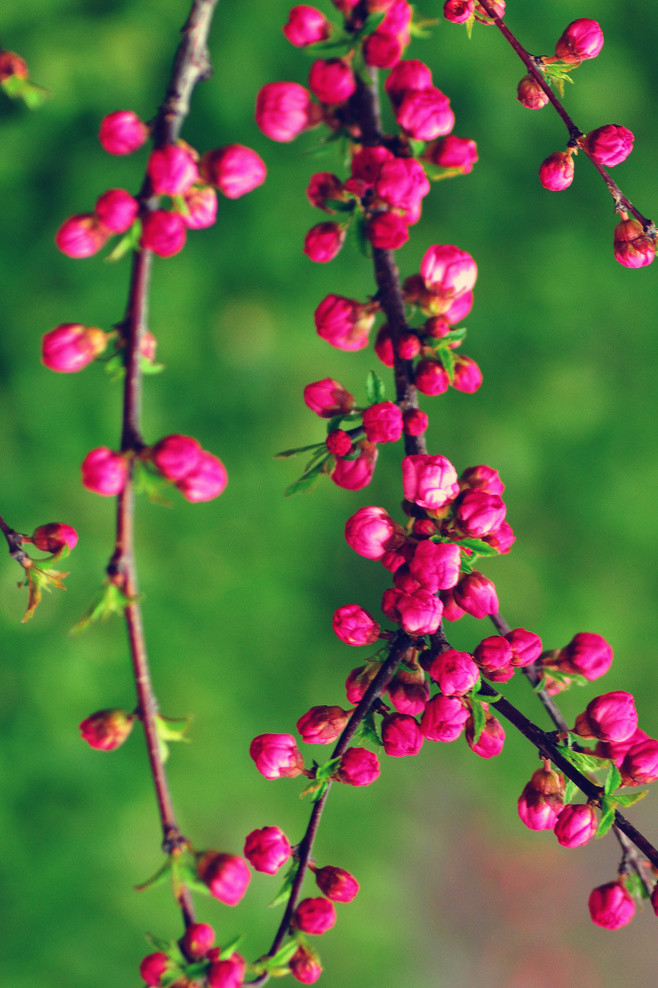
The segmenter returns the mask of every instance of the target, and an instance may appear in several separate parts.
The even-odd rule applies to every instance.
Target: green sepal
[[[580,791],[574,782],[570,778],[565,778],[565,789],[563,799],[565,805],[573,801],[574,796]]]
[[[549,666],[542,670],[542,677],[538,685],[534,688],[536,692],[544,688],[543,682],[545,675],[560,683],[566,683],[566,689],[572,685],[585,686],[588,682],[582,674],[572,673],[566,673],[559,669],[555,668]]]
[[[134,489],[136,494],[145,494],[150,502],[166,507],[172,507],[171,500],[163,492],[171,489],[172,484],[160,475],[153,472],[140,460],[133,460],[133,469]]]
[[[584,773],[601,771],[607,768],[609,764],[609,759],[601,758],[585,752],[579,752],[574,750],[566,745],[559,744],[556,748],[575,768]]]
[[[204,895],[211,895],[210,889],[205,884],[199,877],[197,871],[194,856],[190,855],[183,857],[179,857],[175,863],[176,874],[180,881],[194,891]]]
[[[604,784],[604,791],[606,795],[610,795],[616,791],[622,783],[621,775],[616,765],[613,762],[610,767],[610,770]]]
[[[261,958],[254,963],[253,968],[257,974],[266,973],[275,977],[281,974],[290,974],[288,966],[289,962],[296,952],[299,946],[300,941],[296,938],[290,938],[273,956]]]
[[[288,899],[299,864],[297,860],[293,860],[284,877],[282,885],[274,899],[269,903],[269,907],[273,908],[279,905]]]
[[[105,372],[109,377],[112,383],[119,383],[123,381],[125,374],[125,351],[122,349],[103,362]]]
[[[361,722],[354,734],[352,740],[352,744],[357,744],[362,740],[367,741],[376,746],[383,747],[383,743],[377,730],[373,711],[372,708]]]
[[[122,235],[108,255],[103,259],[107,262],[115,262],[123,258],[129,252],[137,249],[142,230],[141,220],[136,220],[131,226],[127,232]]]
[[[499,554],[497,549],[491,546],[483,540],[476,538],[461,539],[455,543],[461,548],[467,549],[475,553],[479,556],[486,557],[494,556]]]
[[[25,578],[18,583],[19,588],[28,585],[28,605],[20,623],[25,623],[32,618],[34,612],[42,598],[42,589],[51,592],[53,587],[64,590],[63,580],[68,574],[52,569],[39,566],[33,561],[31,566],[25,569]],[[49,560],[55,557],[48,557]]]
[[[408,143],[411,151],[414,158],[420,158],[425,149],[426,145],[426,141],[412,138],[409,138]]]
[[[71,628],[70,633],[77,634],[84,630],[91,624],[100,619],[106,620],[113,614],[121,616],[131,601],[115,584],[108,581],[98,592],[92,603],[78,623]]]
[[[473,26],[475,22],[475,17],[473,13],[466,22],[467,37],[470,40],[472,36]]]
[[[569,74],[577,65],[573,63],[556,62],[547,64],[541,65],[541,72],[545,79],[551,83],[559,94],[561,99],[564,95],[564,83],[567,82],[573,84],[574,81]]]
[[[466,695],[474,699],[482,702],[493,703],[502,698],[502,695],[496,691],[494,696],[491,693],[481,690],[482,678],[479,676],[474,688]],[[496,689],[492,685],[491,689]]]
[[[474,697],[470,695],[471,714],[473,721],[473,742],[478,742],[486,723],[485,711],[482,702]]]
[[[427,29],[435,26],[440,23],[439,19],[433,18],[424,18],[421,20],[415,20],[415,11],[409,26],[410,36],[415,38],[424,39],[431,36],[431,31]]]
[[[12,75],[0,84],[5,93],[12,99],[22,99],[26,106],[30,109],[36,109],[43,105],[46,100],[52,95],[47,89],[29,81],[29,79],[16,77],[16,75]]]
[[[639,900],[646,900],[651,897],[653,881],[649,879],[648,883],[639,875],[635,871],[631,871],[623,876],[623,882],[630,894],[635,898]]]
[[[442,338],[434,349],[437,357],[443,366],[448,375],[451,386],[454,381],[456,358],[454,352],[448,345],[444,343]]]
[[[383,382],[376,372],[372,370],[368,373],[366,381],[366,392],[369,404],[374,404],[382,402],[385,398],[385,387]]]
[[[615,802],[608,797],[601,798],[601,815],[595,837],[599,838],[603,836],[610,830],[614,823],[615,815]]]
[[[286,459],[311,451],[316,451],[325,446],[325,443],[313,444],[297,448],[293,448],[282,451],[274,455],[274,459]]]
[[[153,876],[144,882],[134,886],[134,890],[139,892],[156,887],[163,884],[170,876],[172,869],[172,858],[168,856],[164,863],[156,872]],[[155,942],[155,938],[149,934],[149,939]],[[158,948],[168,952],[166,948],[159,947]]]
[[[308,493],[315,487],[321,471],[317,471],[316,473],[309,475],[302,476],[301,478],[287,487],[284,492],[284,497],[289,497],[297,494]]]
[[[183,741],[189,743],[190,739],[185,736],[191,724],[191,717],[179,718],[168,718],[156,713],[155,721],[157,732],[159,737],[166,741]]]
[[[324,781],[333,778],[341,762],[341,755],[324,763],[317,765],[315,773],[315,781]]]

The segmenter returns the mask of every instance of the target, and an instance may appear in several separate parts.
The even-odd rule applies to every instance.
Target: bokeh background
[[[280,34],[289,6],[284,0],[220,2],[211,37],[214,76],[197,90],[184,137],[201,151],[234,141],[253,146],[268,163],[268,183],[243,200],[221,202],[218,226],[192,235],[182,255],[156,263],[150,314],[165,372],[146,381],[143,428],[148,441],[172,432],[191,433],[226,462],[231,482],[221,499],[194,507],[175,495],[170,508],[139,502],[137,536],[144,613],[156,687],[165,714],[194,716],[191,744],[173,751],[169,774],[182,826],[197,845],[240,852],[247,831],[276,823],[298,840],[309,812],[297,781],[266,782],[253,769],[247,746],[257,732],[290,730],[309,705],[343,702],[343,678],[364,656],[340,643],[330,631],[334,607],[355,600],[377,611],[385,572],[351,553],[341,537],[345,518],[366,503],[395,507],[399,497],[399,449],[383,449],[371,489],[350,494],[325,481],[310,496],[283,498],[299,463],[273,460],[276,450],[321,440],[322,427],[301,401],[304,384],[329,375],[363,399],[366,373],[378,363],[370,350],[352,355],[329,348],[313,331],[313,310],[328,291],[364,298],[373,290],[370,263],[349,248],[329,266],[313,265],[300,253],[305,230],[319,220],[303,193],[311,172],[340,168],[333,155],[313,156],[317,133],[283,146],[265,141],[252,120],[257,88],[274,78],[305,82],[309,61]],[[165,887],[137,895],[132,888],[160,866],[158,821],[140,733],[112,756],[93,752],[78,738],[77,724],[94,709],[134,704],[124,631],[118,619],[69,637],[100,583],[113,539],[113,501],[87,493],[79,483],[79,465],[89,448],[118,443],[121,393],[98,365],[72,376],[52,374],[39,364],[40,337],[57,324],[72,321],[109,328],[123,316],[129,264],[71,260],[55,251],[52,235],[67,215],[88,210],[108,186],[138,190],[147,153],[110,160],[95,139],[101,116],[128,107],[148,120],[161,99],[188,0],[4,0],[0,14],[0,44],[21,53],[51,97],[37,113],[3,99],[0,105],[0,403],[1,513],[20,531],[57,518],[77,527],[81,541],[70,559],[66,593],[48,596],[29,625],[19,624],[25,603],[14,562],[0,555],[0,782],[0,979],[14,988],[114,988],[139,984],[138,962],[148,948],[143,932],[178,937],[180,921]],[[477,140],[481,159],[471,176],[436,185],[399,260],[404,275],[414,272],[430,243],[454,243],[476,256],[480,273],[464,351],[480,362],[486,383],[474,397],[455,393],[422,402],[432,419],[428,445],[462,468],[482,461],[500,470],[517,542],[509,556],[487,563],[508,622],[539,632],[548,648],[564,645],[578,630],[596,631],[612,642],[616,660],[602,690],[625,688],[635,693],[643,728],[658,735],[657,517],[655,268],[625,270],[612,259],[613,206],[599,178],[581,157],[572,189],[556,195],[540,188],[536,168],[566,137],[553,111],[527,112],[514,99],[522,67],[492,27],[465,30],[442,22],[408,53],[427,62],[457,113],[456,134]],[[586,910],[589,890],[614,877],[619,857],[613,836],[574,852],[558,847],[552,834],[526,832],[517,817],[515,800],[537,763],[527,745],[511,731],[501,757],[484,763],[463,745],[427,745],[414,760],[387,759],[380,780],[368,790],[334,789],[317,844],[317,860],[353,870],[363,890],[319,944],[330,988],[390,986],[612,986],[652,984],[658,959],[655,918],[649,908],[615,934],[592,927]],[[508,22],[531,51],[548,54],[565,26],[577,16],[596,16],[607,38],[601,57],[578,70],[566,102],[583,131],[613,121],[633,130],[637,147],[614,174],[644,214],[656,213],[656,21],[640,2],[547,0],[541,4],[508,4]],[[266,950],[279,915],[266,909],[278,880],[256,874],[247,898],[234,910],[203,899],[198,911],[225,940],[244,929],[249,958]],[[456,645],[470,650],[490,629],[467,618],[449,630]],[[507,694],[544,725],[542,712],[524,682],[510,683]],[[630,813],[656,842],[655,802],[650,798]],[[573,717],[598,690],[596,686],[563,698],[566,717]],[[421,14],[440,17],[437,0],[418,0]]]

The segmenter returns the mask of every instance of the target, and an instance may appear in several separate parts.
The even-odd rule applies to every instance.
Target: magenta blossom
[[[588,804],[566,804],[560,813],[554,831],[559,844],[565,847],[574,847],[581,846],[588,842],[596,833],[598,825],[594,807]]]
[[[249,862],[256,871],[274,875],[291,856],[292,852],[290,844],[286,836],[278,827],[271,826],[253,831],[247,836],[244,847],[244,853]]]
[[[610,930],[617,929],[629,923],[635,914],[635,902],[621,881],[614,881],[595,888],[591,893],[588,902],[591,919],[597,925]]]
[[[404,498],[428,510],[436,510],[442,508],[457,496],[459,489],[456,470],[447,458],[440,455],[414,454],[403,458],[402,465]]]
[[[461,697],[440,694],[431,698],[427,704],[421,718],[420,729],[426,739],[439,742],[451,742],[457,739],[463,731],[470,714],[469,710]]]
[[[601,27],[595,20],[580,18],[570,23],[561,36],[556,44],[555,53],[557,58],[568,63],[575,63],[596,57],[603,47],[604,39]]]
[[[434,245],[427,250],[421,262],[420,273],[427,287],[433,292],[443,297],[451,298],[456,297],[472,289],[477,277],[477,266],[470,254],[452,245]]]
[[[212,895],[220,901],[229,906],[237,905],[244,895],[250,880],[251,874],[245,860],[237,855],[221,853],[214,851],[206,851],[196,854],[196,868],[198,876],[207,887]]]
[[[273,82],[262,87],[257,96],[255,119],[260,130],[270,139],[280,142],[290,142],[305,130],[318,124],[321,118],[321,109],[311,101],[311,94],[307,89],[295,82]]]
[[[291,778],[301,774],[304,768],[303,759],[297,747],[295,739],[290,734],[263,734],[254,738],[250,745],[249,754],[254,761],[259,772],[267,779],[276,779],[284,777]]]
[[[382,721],[381,728],[382,741],[387,755],[394,757],[412,756],[418,753],[423,743],[424,739],[417,722],[413,717],[407,714],[393,713],[385,716]]]
[[[336,776],[337,780],[343,783],[355,786],[362,786],[369,785],[377,779],[380,773],[379,761],[375,753],[362,747],[349,747],[343,755]]]
[[[341,868],[333,866],[326,866],[315,870],[314,875],[316,883],[325,896],[333,901],[344,902],[349,902],[353,900],[359,891],[359,883],[350,873]]]
[[[373,644],[379,638],[380,626],[364,608],[355,604],[348,604],[340,607],[335,611],[332,624],[335,634],[346,644],[357,646],[369,644]]]

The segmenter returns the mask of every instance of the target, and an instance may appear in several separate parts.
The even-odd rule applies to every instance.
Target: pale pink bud
[[[604,41],[603,33],[600,26],[595,20],[581,18],[572,22],[565,30],[556,44],[555,53],[557,58],[565,62],[577,62],[596,57],[602,49]]]
[[[474,720],[472,714],[467,722],[465,730],[465,737],[468,745],[473,752],[483,758],[496,757],[503,749],[505,738],[505,732],[502,725],[494,715],[488,710],[487,705],[483,703],[485,718],[485,725],[476,741],[474,735]]]
[[[355,300],[333,294],[329,294],[320,304],[315,311],[315,324],[318,335],[336,348],[348,351],[360,350],[367,346],[369,331],[374,321],[374,314],[366,311],[365,307]]]
[[[395,114],[399,126],[413,139],[428,141],[446,135],[452,130],[455,120],[448,97],[435,87],[431,86],[423,89],[405,91]]]
[[[265,734],[255,737],[251,743],[249,751],[250,756],[255,762],[257,770],[267,779],[292,778],[300,774],[304,768],[303,759],[297,747],[295,739],[290,734]]]
[[[418,362],[415,369],[414,376],[414,382],[417,390],[426,395],[433,396],[447,392],[450,383],[450,379],[447,372],[439,361],[432,358],[427,358]]]
[[[620,881],[615,881],[603,885],[596,888],[591,892],[588,903],[591,919],[597,925],[607,929],[614,930],[628,924],[634,916],[635,910],[634,900]]]
[[[345,430],[337,429],[328,433],[325,443],[328,451],[338,457],[345,457],[352,449],[352,440],[349,434]]]
[[[244,846],[244,853],[249,862],[256,871],[269,874],[275,874],[290,857],[292,853],[290,844],[285,834],[277,827],[272,826],[252,831],[247,837]]]
[[[244,896],[251,877],[250,871],[244,859],[236,855],[211,851],[199,852],[196,856],[196,868],[198,876],[210,891],[211,895],[226,905],[235,906]]]
[[[585,712],[577,716],[574,732],[585,738],[590,738],[594,737],[604,741],[624,741],[634,733],[638,725],[638,719],[634,699],[630,693],[623,691],[613,691],[597,697],[588,704]]]
[[[61,252],[72,258],[82,258],[94,255],[103,247],[111,235],[111,231],[101,224],[98,218],[92,214],[78,214],[68,218],[59,228],[55,236],[55,244]]]
[[[221,460],[209,452],[202,450],[195,468],[182,479],[176,482],[176,486],[185,499],[194,503],[208,501],[220,495],[224,490],[228,482],[227,472]]]
[[[615,226],[613,246],[615,259],[624,266],[631,268],[643,267],[651,263],[655,257],[656,247],[655,242],[644,231],[643,226],[636,220],[631,218],[622,221]]]
[[[423,153],[423,159],[439,167],[457,171],[462,174],[467,174],[471,172],[474,164],[478,159],[476,142],[470,139],[466,139],[450,134],[430,144]]]
[[[215,223],[217,214],[217,195],[213,187],[207,185],[199,186],[195,185],[186,190],[183,197],[187,212],[181,214],[183,222],[188,229],[201,229],[209,227]]]
[[[358,554],[368,559],[380,559],[389,550],[402,544],[404,540],[404,533],[402,529],[388,514],[383,508],[369,506],[360,509],[347,520],[345,527],[345,538],[349,546]]]
[[[498,600],[493,582],[475,569],[472,573],[464,575],[456,586],[453,591],[456,603],[468,613],[477,618],[482,618],[497,613],[499,608]]]
[[[150,455],[151,460],[161,474],[170,481],[178,481],[183,479],[198,467],[202,449],[197,440],[191,437],[178,434],[173,434],[163,438],[151,448]]]
[[[547,767],[535,771],[518,800],[518,812],[522,821],[529,829],[536,830],[554,829],[558,817],[563,807],[563,799],[565,787],[564,778],[561,773]]]
[[[316,60],[311,67],[309,75],[309,88],[319,101],[328,105],[335,105],[346,101],[356,90],[356,81],[348,60],[337,58]]]
[[[181,215],[174,212],[162,209],[156,209],[145,215],[142,221],[142,232],[139,243],[142,248],[150,250],[162,257],[169,257],[181,251],[185,244],[186,238],[186,226]]]
[[[620,125],[609,124],[598,128],[587,134],[583,141],[583,147],[596,161],[605,166],[611,167],[624,161],[632,151],[634,136],[630,130]]]
[[[333,222],[324,222],[314,226],[307,232],[304,242],[303,252],[310,260],[320,263],[327,263],[337,256],[343,245],[347,231],[338,224]]]
[[[613,659],[613,652],[611,647],[602,636],[595,633],[578,633],[566,647],[562,649],[551,663],[556,665],[564,671],[579,674],[591,681],[601,677],[609,670]]]
[[[539,178],[543,187],[552,191],[564,190],[571,185],[574,177],[574,163],[572,152],[566,151],[562,152],[555,152],[543,161],[539,169]]]
[[[422,713],[430,697],[429,686],[422,668],[412,669],[402,668],[397,671],[387,687],[387,691],[390,701],[397,712],[401,714],[408,714],[412,716]]]
[[[357,444],[360,451],[358,457],[352,460],[338,459],[331,473],[331,479],[338,486],[347,490],[361,490],[370,483],[373,475],[378,454],[377,444],[364,440]]]
[[[481,371],[478,365],[472,358],[461,355],[456,358],[455,362],[452,385],[457,390],[464,393],[473,393],[479,389],[483,380]]]
[[[258,127],[268,138],[281,142],[290,142],[305,130],[316,125],[321,117],[320,108],[312,102],[310,93],[305,87],[293,82],[273,82],[265,85],[259,92],[257,97],[255,117]]]
[[[539,636],[522,628],[516,628],[507,633],[505,637],[511,646],[513,654],[511,664],[516,667],[524,667],[536,661],[540,657],[542,650],[542,642]]]
[[[34,531],[30,540],[37,549],[44,552],[53,553],[59,552],[65,547],[72,551],[78,540],[78,534],[73,527],[63,523],[56,522],[38,526]]]
[[[470,654],[452,649],[448,649],[433,660],[428,670],[429,675],[439,686],[442,693],[448,696],[456,696],[463,695],[471,691],[479,679],[479,670]]]
[[[302,932],[313,935],[321,935],[334,926],[336,921],[336,915],[334,906],[328,899],[321,897],[307,898],[301,901],[295,910],[291,919],[291,925]]]
[[[139,973],[146,985],[152,988],[158,988],[162,983],[162,976],[167,973],[171,965],[170,959],[164,952],[158,951],[145,956],[140,963]]]
[[[433,594],[421,588],[409,593],[400,592],[397,601],[397,606],[400,624],[404,631],[413,636],[431,634],[437,631],[441,620],[443,608],[441,600]]]
[[[215,941],[215,931],[208,923],[192,923],[187,928],[180,942],[182,948],[184,952],[188,957],[196,960],[205,956],[208,950],[212,948]]]
[[[62,324],[42,336],[42,350],[41,355],[43,364],[51,370],[64,373],[76,372],[84,368],[107,348],[108,336],[103,330],[93,327],[86,327],[79,324]]]
[[[81,468],[83,485],[90,491],[106,496],[116,496],[124,489],[128,475],[128,465],[124,456],[105,447],[100,447],[89,452],[83,462]]]
[[[139,209],[139,204],[128,192],[122,189],[110,189],[99,196],[96,201],[94,209],[96,215],[103,225],[114,233],[124,233],[130,228],[136,219]]]
[[[106,709],[94,713],[80,723],[79,728],[83,739],[93,748],[97,750],[107,751],[114,750],[124,743],[131,732],[135,716],[121,709]]]
[[[316,883],[325,896],[333,901],[344,902],[349,902],[353,900],[359,891],[359,882],[348,872],[341,868],[333,866],[326,866],[315,870],[314,876]]]
[[[435,543],[429,540],[423,540],[417,544],[413,557],[409,564],[410,572],[422,587],[431,593],[435,593],[439,590],[448,589],[455,586],[459,578],[461,559],[461,552],[458,546],[450,543]]]
[[[427,429],[429,422],[427,414],[421,410],[412,408],[406,410],[403,414],[403,430],[405,434],[413,436],[418,436],[424,433]]]
[[[517,88],[517,99],[525,108],[534,109],[544,108],[549,101],[549,97],[533,75],[527,73],[519,82]]]
[[[647,738],[631,746],[625,755],[620,767],[623,785],[630,786],[647,785],[658,779],[658,740]]]
[[[383,211],[377,213],[369,219],[366,228],[366,235],[368,239],[375,248],[386,250],[398,250],[409,238],[408,225],[404,218],[397,213],[390,211]]]
[[[340,765],[336,775],[337,780],[345,784],[356,786],[362,786],[369,785],[377,779],[380,773],[379,762],[376,753],[361,747],[349,747],[342,756]]]
[[[372,405],[365,409],[362,416],[364,430],[369,441],[385,443],[398,441],[402,434],[402,413],[397,405],[389,401],[384,401]]]
[[[469,711],[461,697],[440,694],[431,698],[427,704],[421,718],[420,729],[424,737],[430,740],[440,742],[451,742],[457,739],[463,731],[469,716]]]
[[[308,984],[313,984],[318,980],[322,973],[322,968],[317,954],[312,950],[304,945],[300,945],[289,962],[289,966],[290,972],[295,979],[301,983]]]
[[[99,141],[106,152],[116,155],[124,155],[132,153],[144,144],[149,135],[149,128],[131,111],[117,111],[104,117],[101,122],[99,134]]]
[[[239,988],[243,985],[246,968],[246,962],[244,958],[234,951],[229,958],[212,960],[206,976],[207,988]],[[180,988],[187,988],[184,981]],[[170,988],[176,988],[175,982]],[[213,948],[212,954],[218,948]]]
[[[459,491],[456,470],[447,458],[440,455],[416,454],[402,458],[403,490],[404,498],[428,510],[434,510],[442,508],[456,497]]]
[[[331,24],[320,11],[313,7],[305,5],[297,5],[290,10],[287,23],[282,28],[284,35],[291,44],[300,47],[304,47],[325,40],[330,36]]]
[[[382,740],[386,754],[392,757],[400,757],[416,755],[422,746],[424,739],[416,720],[408,714],[394,713],[385,716],[382,721],[381,728]]]
[[[472,289],[477,277],[477,266],[470,254],[452,245],[434,245],[427,250],[421,262],[420,273],[427,287],[434,293],[447,298],[456,297]]]
[[[239,144],[232,144],[205,153],[200,164],[201,174],[208,183],[215,186],[229,199],[235,199],[247,194],[262,184],[266,177],[266,167],[261,157],[250,148]]]
[[[343,414],[352,410],[355,405],[355,399],[339,382],[330,378],[308,384],[304,389],[304,401],[309,409],[322,418],[331,418],[339,414]]]
[[[297,729],[301,737],[306,743],[321,744],[330,744],[340,736],[348,721],[350,713],[339,706],[320,705],[313,707],[303,715],[297,722]]]
[[[560,813],[554,831],[559,844],[565,847],[575,847],[584,845],[595,835],[598,826],[596,814],[594,807],[587,804],[566,804]]]
[[[346,644],[357,646],[372,644],[379,638],[380,626],[363,607],[354,604],[340,606],[334,613],[332,623],[335,634]]]
[[[464,23],[470,19],[474,12],[475,8],[475,0],[446,0],[443,9],[444,16],[449,22],[458,23]]]

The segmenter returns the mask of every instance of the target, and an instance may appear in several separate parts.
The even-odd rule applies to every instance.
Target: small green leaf
[[[320,448],[325,447],[325,443],[318,444],[316,443],[305,446],[282,451],[274,455],[274,459],[284,459],[291,458],[300,454],[319,449]]]
[[[362,213],[358,213],[355,217],[354,222],[351,223],[348,232],[355,247],[362,255],[368,259],[372,259],[372,245],[367,236],[367,223],[365,218]]]
[[[614,823],[615,803],[607,797],[603,797],[601,801],[601,816],[595,837],[599,838],[605,835],[610,830]]]
[[[578,752],[565,745],[557,745],[557,750],[580,771],[584,773],[597,772],[607,769],[610,760],[595,756],[585,752]]]
[[[297,938],[292,938],[285,943],[272,957],[260,957],[255,965],[260,970],[276,976],[276,971],[287,972],[288,964],[290,960],[296,952],[299,946],[299,942]]]
[[[356,206],[356,202],[353,198],[347,201],[332,199],[324,199],[323,203],[326,207],[338,212],[353,212]]]
[[[141,232],[141,221],[137,220],[125,234],[120,238],[111,251],[105,258],[105,261],[111,263],[116,262],[121,259],[128,253],[137,248]]]
[[[301,478],[287,487],[284,492],[284,497],[289,497],[297,494],[310,492],[315,486],[318,480],[319,472],[311,476],[305,476]]]
[[[172,863],[171,858],[168,857],[163,864],[153,876],[142,883],[134,887],[135,891],[144,891],[162,884],[169,878],[171,871]]]
[[[237,934],[222,947],[219,955],[222,960],[230,958],[244,939],[244,934]]]
[[[339,756],[317,766],[315,776],[316,781],[323,781],[332,778],[339,767],[341,762],[341,757]]]
[[[475,538],[460,539],[456,544],[461,548],[467,549],[478,554],[478,555],[486,557],[498,554],[498,550],[494,549],[487,543],[483,540]]]
[[[355,40],[360,40],[373,33],[374,33],[384,20],[386,16],[386,11],[376,11],[368,15],[362,26],[355,36]]]
[[[122,615],[126,607],[131,601],[115,584],[108,582],[100,589],[92,603],[79,622],[70,630],[70,634],[77,634],[84,630],[92,623],[100,619],[106,620],[113,614]]]
[[[443,343],[441,339],[435,349],[437,357],[440,361],[449,377],[450,384],[453,384],[456,364],[456,358],[453,350],[448,345]]]
[[[484,708],[481,702],[471,696],[471,710],[473,721],[473,741],[477,742],[479,739],[485,726],[486,721]]]
[[[283,883],[276,896],[268,906],[275,907],[288,899],[299,864],[297,860],[293,860],[285,875]]]
[[[610,767],[610,770],[604,784],[604,791],[607,796],[615,792],[621,784],[621,775],[616,765],[613,762]]]
[[[385,397],[385,387],[383,382],[374,370],[370,370],[366,380],[366,392],[369,404],[375,404],[384,401]]]
[[[352,740],[351,744],[359,744],[362,740],[367,741],[376,746],[382,747],[383,743],[377,730],[373,712],[371,709],[366,716],[361,722],[354,734]]]
[[[614,797],[616,803],[625,807],[631,806],[638,802],[648,794],[648,790],[642,790],[642,791],[630,793],[616,793]]]
[[[572,802],[574,797],[579,790],[575,783],[570,779],[566,778],[565,783],[565,788],[563,800],[565,805],[568,803]]]
[[[190,738],[184,737],[191,724],[191,718],[169,718],[156,714],[155,718],[155,722],[158,735],[163,741],[182,741],[189,742]]]

